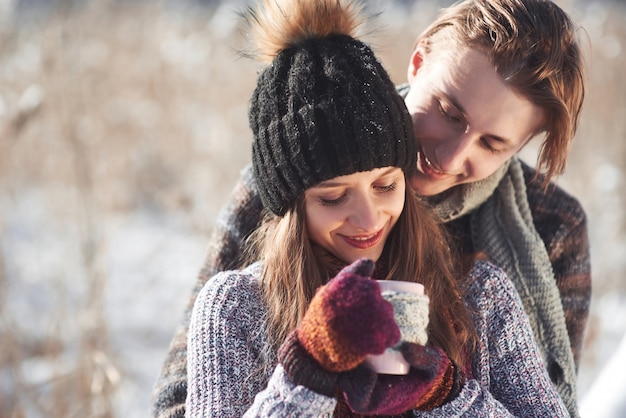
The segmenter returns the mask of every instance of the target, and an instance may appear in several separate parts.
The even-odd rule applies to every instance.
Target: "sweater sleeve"
[[[318,394],[303,386],[295,385],[289,378],[280,364],[276,368],[272,376],[266,389],[258,393],[251,408],[244,415],[245,418],[259,417],[274,417],[278,418],[287,417],[314,418],[327,417],[331,417],[338,400],[334,398],[328,397]]]
[[[187,393],[187,372],[186,368],[187,348],[187,334],[191,311],[199,291],[212,276],[219,272],[237,267],[240,262],[242,244],[246,238],[256,227],[260,220],[262,204],[256,190],[251,166],[247,166],[242,171],[238,182],[231,194],[229,202],[222,210],[217,221],[205,262],[189,298],[189,302],[180,325],[171,341],[162,367],[153,391],[153,416],[157,418],[182,418],[185,413],[185,400]]]
[[[467,381],[459,396],[451,402],[437,409],[418,415],[425,417],[488,417],[492,416],[505,417],[540,417],[544,418],[569,417],[568,412],[559,395],[549,378],[520,299],[513,285],[503,271],[488,262],[478,262],[470,274],[471,283],[467,298],[468,304],[474,315],[474,321],[479,337],[478,345],[472,358],[473,368],[473,377]]]
[[[264,331],[265,310],[256,279],[249,273],[252,269],[247,269],[242,272],[228,272],[219,274],[207,282],[199,294],[193,309],[189,328],[187,357],[188,385],[185,417],[189,418],[202,417],[260,417],[306,416],[317,417],[331,414],[337,401],[291,383],[280,366],[274,367],[276,354],[267,352]],[[275,369],[269,382],[264,366]]]

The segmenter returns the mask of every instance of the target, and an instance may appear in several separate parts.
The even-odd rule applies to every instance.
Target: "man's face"
[[[495,72],[486,55],[474,49],[465,48],[460,51],[425,55],[419,46],[414,53],[408,70],[409,92],[405,100],[413,121],[416,140],[419,148],[416,172],[409,185],[418,193],[427,196],[436,195],[454,186],[484,179],[495,172],[499,167],[522,148],[540,129],[544,121],[542,110],[518,94]]]

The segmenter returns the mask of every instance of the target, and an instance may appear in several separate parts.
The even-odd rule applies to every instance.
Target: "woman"
[[[353,37],[361,21],[358,3],[329,0],[267,1],[263,8],[247,13],[262,53],[270,63],[260,75],[251,101],[250,124],[254,135],[253,150],[254,176],[264,208],[271,213],[252,237],[252,259],[261,260],[243,269],[219,273],[205,284],[195,303],[189,328],[187,416],[344,416],[405,414],[431,416],[568,416],[564,405],[550,381],[516,290],[503,272],[486,262],[475,263],[464,285],[455,279],[461,272],[448,266],[457,265],[436,222],[424,204],[412,197],[405,184],[415,169],[417,152],[409,113],[383,68],[367,46]],[[398,313],[381,294],[379,286],[372,278],[421,282],[429,299],[409,302],[428,314],[406,316],[410,328],[425,329],[427,345],[401,340]],[[364,364],[366,357],[397,346],[411,367],[408,375],[379,375]]]

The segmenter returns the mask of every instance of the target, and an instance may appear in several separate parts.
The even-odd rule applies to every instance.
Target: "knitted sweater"
[[[291,382],[280,365],[276,365],[276,353],[266,348],[265,322],[266,308],[261,298],[259,284],[260,262],[242,271],[222,272],[209,281],[201,291],[194,307],[189,328],[188,351],[188,378],[187,417],[237,417],[241,416],[270,417],[313,417],[332,416],[336,401]],[[471,357],[472,375],[456,399],[440,408],[427,412],[414,412],[414,416],[450,417],[455,416],[482,416],[567,417],[568,413],[549,378],[518,295],[513,285],[500,269],[487,262],[478,262],[471,273],[471,283],[465,301],[472,314],[479,338],[478,348]]]
[[[541,187],[541,178],[532,182],[535,171],[524,164],[524,173],[527,184],[528,199],[536,229],[544,242],[553,267],[565,314],[567,328],[575,361],[579,363],[584,331],[589,312],[591,288],[590,258],[586,219],[583,209],[577,201],[558,187],[551,187],[548,193],[544,193]],[[208,279],[218,272],[236,268],[240,263],[240,252],[243,241],[259,223],[262,206],[257,194],[251,167],[247,166],[242,172],[240,179],[231,196],[230,202],[223,210],[217,224],[205,264],[193,289],[188,307],[181,324],[171,343],[153,394],[153,416],[160,418],[180,418],[184,416],[187,385],[186,361],[187,357],[187,329],[193,304],[198,293]],[[469,252],[473,249],[469,227],[472,213],[446,225]]]

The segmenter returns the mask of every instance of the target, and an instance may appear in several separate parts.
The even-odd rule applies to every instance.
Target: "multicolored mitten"
[[[394,320],[392,304],[383,299],[378,283],[370,278],[375,266],[372,260],[360,259],[340,271],[335,278],[319,289],[312,300],[300,325],[283,344],[279,352],[279,360],[294,383],[304,385],[320,393],[331,393],[337,373],[354,369],[370,354],[382,354],[385,349],[394,345],[400,340],[400,331]]]
[[[281,346],[278,353],[278,358],[290,379],[296,384],[305,386],[315,392],[330,397],[334,396],[335,392],[335,385],[338,377],[338,373],[328,371],[323,368],[302,346],[298,340],[296,331],[293,331]]]
[[[337,384],[345,396],[345,400],[352,411],[359,414],[376,415],[396,415],[413,409],[428,410],[435,408],[453,399],[457,396],[464,384],[464,374],[447,356],[441,349],[412,343],[403,343],[400,348],[405,358],[411,365],[411,369],[408,375],[388,375],[378,374],[363,365],[352,371],[340,375]]]
[[[440,406],[456,398],[462,389],[465,383],[465,375],[463,369],[453,362],[440,347],[425,347],[418,344],[404,343],[400,347],[404,357],[411,366],[412,370],[420,370],[430,374],[431,378],[426,385],[421,386],[425,391],[413,408],[419,410],[430,410]]]

